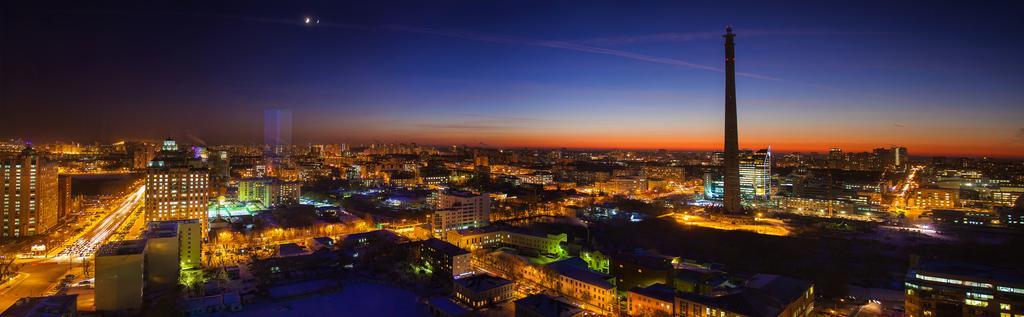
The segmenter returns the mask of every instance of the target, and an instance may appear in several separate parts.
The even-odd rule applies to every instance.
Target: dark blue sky
[[[1019,34],[1024,28],[1022,5],[1011,1],[945,4],[933,2],[795,2],[791,3],[577,2],[477,1],[432,3],[240,2],[212,4],[200,1],[190,3],[93,5],[44,3],[3,3],[1,101],[9,117],[1,119],[0,136],[37,140],[74,139],[82,141],[171,136],[215,142],[259,142],[264,108],[291,108],[295,115],[295,139],[299,142],[406,142],[571,147],[701,149],[720,148],[722,128],[722,28],[729,23],[736,28],[741,147],[757,148],[770,145],[779,150],[824,150],[831,145],[856,150],[901,143],[917,153],[1019,156],[1024,152],[1024,45]],[[305,15],[321,19],[317,26],[302,25]]]

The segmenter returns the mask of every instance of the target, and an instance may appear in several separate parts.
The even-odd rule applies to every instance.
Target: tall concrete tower
[[[734,35],[731,27],[727,27],[724,37],[726,58],[725,63],[726,84],[725,95],[725,112],[724,187],[724,194],[723,205],[726,213],[741,213],[739,174],[737,112],[736,98],[734,52]]]

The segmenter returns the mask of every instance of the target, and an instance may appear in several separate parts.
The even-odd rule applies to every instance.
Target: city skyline
[[[0,316],[366,316],[639,317],[660,316],[867,317],[1024,316],[1024,253],[1007,251],[1024,242],[1024,79],[1024,42],[1013,40],[1024,3],[842,2],[743,3],[558,1],[506,2],[101,2],[0,2],[0,303]]]
[[[998,31],[1021,25],[1012,18],[1014,4],[997,4],[984,8],[936,4],[930,12],[918,12],[915,5],[876,3],[877,14],[871,23],[857,20],[860,9],[837,4],[781,5],[772,8],[744,3],[742,11],[711,4],[672,4],[637,8],[602,4],[583,8],[532,3],[521,5],[430,6],[395,10],[386,6],[340,4],[293,8],[257,6],[236,12],[212,4],[181,7],[130,6],[118,9],[71,6],[57,10],[22,3],[4,23],[7,28],[25,31],[4,35],[3,102],[19,120],[0,127],[0,137],[46,142],[74,137],[81,142],[173,138],[213,144],[260,142],[263,110],[287,107],[294,112],[295,144],[328,142],[450,144],[546,148],[710,150],[721,148],[720,29],[733,23],[745,54],[738,62],[740,148],[772,148],[780,152],[822,152],[833,146],[856,152],[900,144],[918,155],[1018,157],[1024,152],[1023,95],[1015,90],[1024,64],[1013,57],[1024,51],[1020,42],[1003,40]],[[64,49],[76,50],[78,58],[59,53]],[[315,17],[320,23],[305,25],[306,17]],[[964,14],[955,24],[948,18]]]

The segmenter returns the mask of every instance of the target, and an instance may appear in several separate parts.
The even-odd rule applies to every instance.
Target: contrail
[[[371,31],[385,31],[422,34],[501,44],[534,46],[613,56],[653,63],[691,68],[722,73],[723,69],[717,67],[694,63],[678,59],[654,56],[632,52],[585,45],[565,41],[547,40],[534,40],[520,39],[477,33],[395,25],[372,26],[320,21],[322,22],[313,27],[328,27],[352,30]],[[266,23],[276,23],[292,25],[305,25],[301,22],[288,20],[244,17],[234,17],[241,20]],[[750,73],[740,72],[736,75],[750,78],[766,80],[781,80],[770,76]]]
[[[609,37],[578,40],[573,40],[570,42],[592,45],[599,45],[610,46],[658,42],[682,42],[702,40],[721,39],[721,32],[689,32],[687,33],[661,33],[642,35],[615,37]],[[840,31],[824,29],[744,29],[742,33],[743,37],[780,36],[807,36],[830,35],[877,35],[892,34],[885,32],[872,32]]]
[[[328,27],[342,29],[362,31],[381,31],[423,34],[476,41],[510,45],[522,45],[567,50],[620,57],[639,61],[690,68],[721,73],[723,69],[717,67],[689,62],[683,60],[649,55],[632,52],[599,47],[565,41],[551,40],[536,40],[520,39],[477,33],[395,25],[374,26],[321,21],[313,27]],[[737,76],[755,79],[791,83],[834,92],[858,94],[870,97],[908,102],[915,102],[904,98],[855,91],[823,85],[790,80],[760,74],[744,72],[736,72]],[[224,15],[173,13],[162,12],[164,14],[211,18],[231,18],[243,21],[299,26],[307,26],[300,20],[274,19],[266,18]],[[757,36],[766,35],[799,34],[803,35],[814,34],[879,34],[868,32],[841,32],[814,30],[748,30],[745,34]],[[692,40],[720,36],[716,33],[704,32],[696,33],[661,34],[660,39],[673,38],[677,40]],[[114,12],[124,14],[124,12]],[[656,35],[655,40],[659,39]]]

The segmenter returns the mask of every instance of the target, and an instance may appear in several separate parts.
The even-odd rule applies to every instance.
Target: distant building
[[[705,199],[712,200],[722,200],[724,196],[724,185],[723,176],[719,173],[708,172],[710,173],[705,173],[703,180],[704,192]]]
[[[909,206],[922,209],[952,209],[960,206],[959,195],[959,190],[955,189],[933,188],[917,188],[911,193],[908,202]]]
[[[198,161],[193,159],[178,149],[178,145],[172,140],[168,139],[164,142],[160,152],[149,164],[146,171],[145,216],[146,221],[184,220],[195,219],[200,220],[205,228],[208,217],[209,197],[209,171]]]
[[[566,299],[542,294],[534,294],[518,300],[514,301],[515,313],[515,317],[573,317],[584,316],[586,311],[568,302]]]
[[[769,199],[772,193],[772,162],[771,151],[770,148],[756,151],[743,151],[739,157],[739,186],[740,196],[745,200],[757,199],[762,200]],[[724,177],[722,173],[715,171],[705,173],[703,180],[705,199],[720,201],[724,199],[725,192]]]
[[[464,277],[472,274],[471,259],[471,254],[467,251],[447,242],[435,238],[431,238],[422,242],[419,249],[419,260],[427,265],[434,274],[442,274],[456,278]]]
[[[740,184],[740,191],[742,196],[746,199],[769,199],[771,194],[772,164],[771,148],[754,151],[744,151],[740,156],[739,162]]]
[[[505,302],[513,298],[515,283],[509,280],[486,274],[480,274],[455,280],[454,285],[454,297],[471,307],[476,308],[480,308]]]
[[[127,149],[128,155],[131,162],[131,166],[133,170],[142,170],[146,168],[151,160],[155,157],[156,152],[156,148],[152,143],[138,142],[133,142],[128,144]]]
[[[30,146],[14,156],[0,158],[0,182],[3,186],[1,193],[3,194],[2,213],[3,228],[1,232],[4,239],[32,236],[45,233],[58,222],[59,193],[58,188],[58,172],[56,166],[47,161],[45,157]]]
[[[73,295],[56,295],[41,297],[29,297],[20,299],[2,313],[0,313],[0,317],[78,317],[77,302],[77,294]]]
[[[256,201],[261,203],[264,207],[269,208],[276,206],[298,203],[301,196],[301,183],[295,182],[286,182],[273,178],[255,178],[253,179],[244,179],[239,181],[238,192],[239,201],[246,202]]]
[[[136,312],[142,307],[143,301],[144,280],[146,240],[129,240],[105,244],[97,251],[95,261],[95,306],[97,311],[104,312]]]
[[[77,207],[77,202],[72,195],[72,175],[60,175],[58,178],[58,195],[57,222],[62,223],[67,220],[67,218]]]
[[[683,167],[677,166],[642,166],[640,171],[640,175],[646,179],[662,179],[666,181],[677,183],[681,183],[685,181],[685,172]]]
[[[927,262],[911,268],[907,273],[905,285],[906,290],[905,301],[906,317],[940,316],[1024,316],[1024,280],[1018,272],[971,264],[948,262]]]
[[[449,231],[482,227],[490,224],[490,198],[484,194],[477,194],[463,191],[449,190],[439,192],[437,210],[433,213],[432,228],[434,237],[445,238]]]

